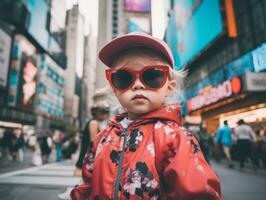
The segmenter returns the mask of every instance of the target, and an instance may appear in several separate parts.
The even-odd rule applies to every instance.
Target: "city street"
[[[1,199],[6,200],[37,200],[35,199],[44,200],[49,200],[58,199],[57,196],[58,194],[63,192],[67,187],[76,185],[80,182],[80,178],[76,177],[73,177],[74,166],[71,161],[64,161],[64,162],[48,164],[40,167],[32,167],[12,172],[6,173],[0,175],[0,193]]]
[[[86,199],[89,194],[90,199],[140,199],[202,199],[211,198],[227,200],[266,200],[266,0],[66,0],[0,0],[0,200],[49,200],[70,199],[70,190],[82,182],[79,168],[83,167],[85,181],[87,174],[93,172],[92,192],[87,194],[78,188],[74,194],[78,200]],[[198,153],[200,150],[215,172],[212,171]]]
[[[62,161],[64,162],[48,164],[40,167],[32,167],[25,169],[12,172],[6,173],[0,175],[0,195],[2,200],[33,200],[37,199],[42,200],[49,200],[58,199],[57,195],[62,192],[68,187],[79,183],[80,179],[72,176],[74,167],[70,161]],[[265,189],[266,181],[266,172],[262,170],[255,172],[250,168],[245,169],[245,171],[240,171],[237,166],[233,169],[228,169],[225,165],[225,163],[218,163],[213,162],[212,165],[220,178],[222,185],[223,200],[264,200],[266,193]]]
[[[226,200],[265,200],[266,190],[265,191],[266,179],[266,175],[265,170],[260,170],[256,172],[255,173],[251,167],[244,170],[245,171],[240,171],[239,167],[237,162],[235,169],[227,169],[226,165],[214,163],[212,165],[220,179],[222,184],[222,189],[223,199]]]

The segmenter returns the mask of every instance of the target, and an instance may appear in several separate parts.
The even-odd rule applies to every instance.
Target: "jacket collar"
[[[150,122],[159,120],[166,121],[173,121],[180,125],[180,105],[178,104],[170,104],[172,105],[164,106],[163,106],[155,110],[145,114],[133,122],[134,126],[139,126],[137,125],[145,124]],[[123,118],[127,117],[127,113],[122,113],[124,114],[119,114],[110,119],[109,124],[111,126],[121,127],[120,122]]]

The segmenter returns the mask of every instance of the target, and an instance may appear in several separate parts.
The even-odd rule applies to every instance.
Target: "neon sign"
[[[230,80],[228,80],[216,86],[208,88],[210,89],[206,91],[205,91],[197,96],[193,97],[193,98],[188,100],[187,105],[187,109],[188,111],[192,111],[209,105],[223,99],[231,96],[240,92],[241,88],[241,82],[239,78],[237,77],[235,77]]]

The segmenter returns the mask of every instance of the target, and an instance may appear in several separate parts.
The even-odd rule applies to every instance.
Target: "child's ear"
[[[175,91],[176,85],[177,84],[175,80],[170,80],[168,83],[168,89],[167,94],[168,92],[167,96],[168,95],[172,94],[170,93],[173,92],[174,89]]]

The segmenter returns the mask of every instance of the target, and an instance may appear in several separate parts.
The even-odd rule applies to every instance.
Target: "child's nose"
[[[136,77],[136,79],[132,87],[133,90],[141,89],[145,89],[145,87],[143,83],[141,82],[139,77]]]

